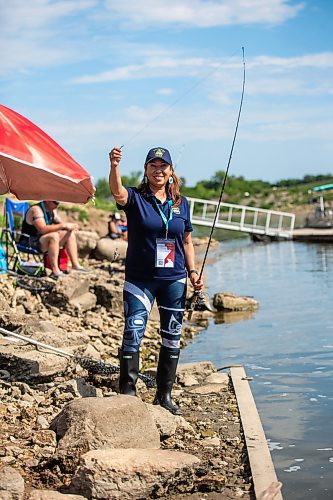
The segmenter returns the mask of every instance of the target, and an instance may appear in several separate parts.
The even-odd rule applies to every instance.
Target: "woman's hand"
[[[110,190],[117,204],[121,206],[125,206],[128,200],[128,193],[127,189],[123,187],[120,173],[120,169],[118,167],[122,157],[122,151],[120,147],[114,147],[109,154],[110,162],[110,167],[109,182]]]
[[[204,284],[202,279],[199,279],[199,277],[195,272],[191,272],[189,276],[190,281],[196,293],[197,292],[201,292],[203,288]]]
[[[121,148],[117,147],[114,147],[109,154],[111,168],[117,168],[122,158],[122,152]]]

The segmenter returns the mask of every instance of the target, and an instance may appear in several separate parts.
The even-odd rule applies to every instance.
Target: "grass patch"
[[[99,209],[111,212],[115,212],[117,211],[117,207],[115,202],[112,202],[106,199],[96,197],[95,202],[95,206],[98,210]]]
[[[69,213],[77,213],[79,221],[84,222],[82,221],[89,220],[89,215],[88,211],[84,209],[79,206],[75,206],[75,205],[70,208],[71,209],[65,210]]]

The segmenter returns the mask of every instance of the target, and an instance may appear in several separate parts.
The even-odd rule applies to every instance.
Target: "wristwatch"
[[[188,276],[190,277],[192,273],[194,273],[198,275],[199,277],[199,272],[195,269],[190,269],[188,272]]]

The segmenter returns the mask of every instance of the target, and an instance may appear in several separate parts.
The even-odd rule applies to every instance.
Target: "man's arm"
[[[62,230],[74,230],[75,224],[67,223],[63,223],[61,222],[53,224],[47,225],[45,219],[43,211],[38,205],[33,205],[29,210],[27,217],[27,222],[33,225],[37,230],[39,234],[43,235]]]
[[[116,202],[121,206],[127,205],[128,198],[128,194],[127,190],[123,187],[121,177],[119,170],[119,164],[121,160],[122,156],[122,152],[120,148],[114,147],[109,155],[110,159],[110,167],[109,184],[111,192]]]

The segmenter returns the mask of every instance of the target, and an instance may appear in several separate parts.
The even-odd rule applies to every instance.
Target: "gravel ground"
[[[181,406],[184,418],[194,428],[195,434],[182,430],[162,442],[162,448],[187,452],[201,459],[201,463],[194,477],[188,478],[181,477],[166,484],[164,491],[157,491],[151,498],[222,498],[226,499],[239,498],[254,499],[250,472],[241,426],[237,404],[231,384],[226,390],[217,394],[191,394],[185,389],[175,391],[177,400]],[[24,478],[27,485],[37,488],[62,489],[69,484],[72,471],[66,469],[63,464],[53,458],[56,448],[55,434],[48,429],[48,424],[66,403],[76,397],[70,392],[62,392],[62,387],[67,387],[65,380],[59,378],[51,388],[32,386],[21,382],[9,383],[4,381],[0,381],[0,394],[1,398],[0,415],[1,434],[0,439],[0,462],[17,468]],[[142,399],[148,402],[152,401],[154,390],[146,390],[142,389]],[[94,382],[107,397],[111,387],[103,387],[102,377]]]
[[[95,392],[98,397],[108,397],[115,389],[117,376],[107,377],[90,375],[79,366],[70,365],[65,372],[48,380],[16,380],[15,372],[9,373],[2,364],[0,354],[0,465],[8,465],[17,469],[24,478],[27,487],[42,488],[63,491],[69,483],[73,471],[55,459],[56,444],[55,433],[49,429],[49,424],[67,403],[80,396],[77,384],[87,384],[87,390]],[[189,387],[179,385],[175,387],[175,398],[182,408],[183,416],[194,429],[192,433],[182,430],[162,442],[162,448],[188,452],[200,458],[201,463],[193,478],[179,477],[164,485],[164,489],[155,492],[150,498],[160,497],[174,499],[188,498],[199,499],[208,498],[213,499],[254,498],[251,476],[237,404],[231,382],[222,393],[194,394]],[[118,311],[115,315],[98,305],[87,313],[50,307],[43,300],[29,296],[30,292],[25,289],[18,294],[12,278],[1,278],[0,294],[0,326],[14,330],[19,326],[32,319],[47,320],[67,331],[70,323],[78,331],[84,331],[87,335],[87,343],[92,342],[102,359],[114,360],[122,328],[122,318]],[[156,364],[159,341],[156,334],[157,322],[151,321],[143,347],[143,369]],[[185,324],[183,346],[201,330],[199,324]],[[141,381],[138,386],[140,395],[144,401],[152,402],[154,389],[148,391]],[[103,278],[103,269],[97,269],[99,283]],[[106,272],[105,280],[111,281]],[[95,276],[92,280],[91,291],[94,284]]]

